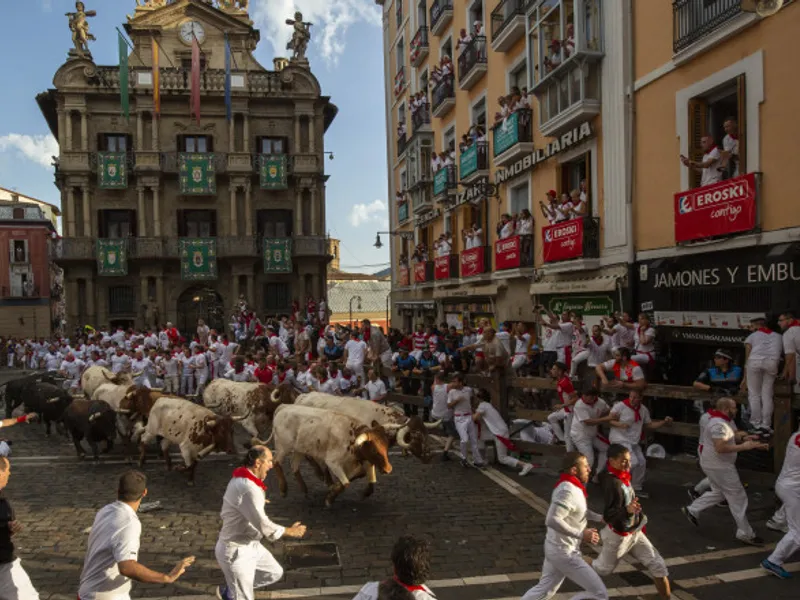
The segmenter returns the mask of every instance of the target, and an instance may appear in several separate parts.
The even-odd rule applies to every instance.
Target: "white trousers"
[[[728,502],[729,508],[737,526],[737,537],[752,538],[755,534],[747,519],[746,514],[748,503],[747,495],[734,464],[727,467],[705,467],[701,466],[711,485],[711,490],[705,493],[694,501],[688,508],[689,512],[696,517],[703,511],[716,505],[724,499]]]
[[[566,577],[585,591],[572,595],[571,600],[605,600],[609,598],[607,589],[598,575],[583,559],[579,551],[569,552],[551,547],[546,542],[545,547],[545,558],[540,579],[536,586],[528,590],[521,600],[549,600],[555,596]]]
[[[472,420],[471,415],[465,416],[454,416],[454,423],[460,439],[460,450],[462,459],[466,460],[467,456],[467,448],[469,444],[472,450],[473,462],[482,463],[483,459],[478,448],[478,440],[476,424]]]
[[[748,401],[751,414],[750,421],[752,426],[772,426],[773,406],[773,389],[778,367],[778,361],[770,359],[751,359],[746,362],[746,371],[748,394]]]
[[[576,447],[570,434],[573,416],[572,412],[567,413],[565,409],[563,408],[550,414],[547,419],[552,428],[554,433],[559,440],[565,442],[567,452],[575,451]],[[565,422],[562,428],[562,421]]]
[[[39,595],[33,586],[27,574],[21,565],[19,558],[12,562],[0,565],[0,597],[4,600],[39,600]]]
[[[513,358],[511,363],[511,367],[516,370],[520,369],[523,366],[527,363],[527,354],[515,354]]]
[[[773,552],[768,559],[769,561],[779,565],[785,564],[791,556],[800,550],[800,494],[797,489],[778,483],[776,486],[776,493],[783,502],[784,511],[789,530],[777,545]]]
[[[646,471],[646,458],[639,444],[620,443],[629,450],[631,457],[631,483],[635,491],[641,491],[645,479]]]
[[[620,536],[607,527],[601,531],[602,546],[600,554],[593,562],[593,567],[598,574],[604,577],[610,575],[623,557],[629,553],[647,568],[652,578],[662,578],[668,576],[668,571],[664,560],[643,532],[639,531],[627,536]]]
[[[173,376],[168,375],[164,377],[164,387],[163,392],[166,394],[175,394],[179,393],[179,378],[177,375]]]
[[[193,374],[185,374],[181,376],[180,387],[180,395],[192,395],[194,392],[194,378]]]
[[[347,361],[346,368],[350,370],[355,377],[361,377],[362,384],[366,382],[364,371],[364,366],[363,362],[359,363],[351,362]]]
[[[640,365],[644,365],[649,364],[651,360],[651,356],[649,354],[639,353],[635,353],[630,359]]]
[[[589,350],[584,350],[579,352],[572,356],[570,368],[570,377],[577,375],[577,370],[580,364],[588,360],[589,356]]]
[[[593,469],[596,474],[604,470],[606,466],[607,458],[607,452],[609,445],[596,436],[592,439],[574,438],[574,443],[578,451],[586,457],[590,468],[593,468],[596,453],[598,458],[597,465]]]
[[[701,495],[711,490],[711,485],[709,479],[706,477],[699,482],[699,483],[695,485],[694,490],[697,493]]]
[[[495,439],[495,448],[498,462],[511,468],[518,468],[522,463],[517,459],[508,455],[508,448],[499,439]]]
[[[229,544],[218,541],[215,548],[215,556],[223,572],[228,590],[228,597],[232,600],[254,600],[255,594],[254,590],[270,585],[280,580],[283,575],[283,569],[268,550],[257,540],[245,545]]]

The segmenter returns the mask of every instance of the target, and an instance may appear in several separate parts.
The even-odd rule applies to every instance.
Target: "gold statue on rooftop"
[[[91,56],[87,42],[96,40],[95,36],[90,33],[87,18],[96,16],[96,11],[92,10],[86,12],[84,3],[78,0],[75,5],[76,7],[76,12],[66,13],[69,18],[69,27],[72,33],[72,40],[75,48],[69,52],[80,57]]]

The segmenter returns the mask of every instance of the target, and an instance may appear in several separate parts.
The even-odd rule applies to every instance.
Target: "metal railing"
[[[710,2],[703,0],[673,0],[673,50],[676,54],[690,46],[723,24],[741,13],[741,0],[717,0]]]
[[[245,78],[245,88],[233,88],[234,93],[243,89],[253,93],[261,93],[280,92],[282,88],[280,72],[249,72],[240,74]],[[174,92],[189,91],[191,87],[191,69],[179,67],[160,68],[160,87],[162,91]],[[88,81],[90,85],[111,90],[119,90],[120,80],[119,68],[115,66],[101,66],[94,69],[89,75]],[[202,69],[200,75],[200,87],[203,92],[217,92],[223,95],[225,88],[225,69]],[[138,88],[138,72],[150,74],[151,70],[131,69],[129,73],[129,89],[134,90]],[[152,84],[140,86],[148,90],[152,88]]]
[[[183,154],[199,154],[212,155],[216,174],[227,172],[228,161],[226,153],[212,152],[206,152],[192,153],[182,151],[178,152],[164,152],[160,153],[161,167],[162,171],[168,173],[178,173],[180,164],[179,156]]]
[[[501,0],[497,7],[491,12],[491,37],[493,42],[497,38],[515,17],[520,16],[524,17],[527,3],[527,0]]]
[[[435,28],[443,14],[446,10],[453,11],[453,4],[452,0],[434,0],[430,8],[429,15],[430,13],[430,24],[431,28]]]
[[[39,287],[35,285],[27,287],[25,286],[6,286],[0,287],[0,297],[5,298],[33,298],[40,297]]]
[[[463,82],[476,66],[480,64],[486,64],[487,60],[486,45],[486,36],[474,36],[463,50],[458,58],[459,75],[459,83]]]
[[[395,95],[399,95],[405,87],[406,80],[405,77],[405,66],[399,68],[395,76],[394,81],[394,91]]]
[[[432,108],[434,112],[446,100],[455,98],[454,85],[454,78],[452,73],[448,76],[443,78],[438,82],[435,85],[432,91]]]
[[[409,46],[410,52],[410,61],[415,64],[423,49],[427,50],[429,45],[428,38],[428,27],[422,24],[418,29],[411,41]]]
[[[407,144],[407,137],[405,133],[397,137],[397,156],[398,158],[405,152]]]
[[[425,125],[430,125],[431,121],[431,117],[429,105],[425,104],[418,107],[415,111],[411,113],[411,118],[413,130],[416,131]]]

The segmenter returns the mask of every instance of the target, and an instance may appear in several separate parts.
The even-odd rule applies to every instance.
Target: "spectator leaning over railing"
[[[456,49],[459,56],[471,42],[473,37],[468,33],[466,29],[462,28],[459,33],[459,37],[456,43]]]
[[[722,156],[711,135],[704,135],[701,139],[701,147],[703,154],[701,161],[692,161],[682,154],[680,157],[682,164],[688,168],[701,172],[701,178],[700,185],[704,186],[716,183],[722,180],[722,174],[721,170],[722,160]]]
[[[577,189],[575,189],[570,192],[570,207],[569,212],[570,218],[581,218],[588,215],[588,206],[585,198],[585,194],[583,194]]]
[[[499,239],[506,239],[514,235],[514,225],[513,221],[511,217],[508,213],[504,213],[501,217],[501,220],[497,227],[497,233]]]

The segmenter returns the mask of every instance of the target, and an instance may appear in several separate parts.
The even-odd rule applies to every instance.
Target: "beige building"
[[[633,262],[632,217],[629,176],[631,128],[625,93],[630,77],[630,2],[603,2],[591,0],[376,0],[383,8],[386,104],[390,211],[392,265],[399,265],[394,272],[392,301],[404,327],[423,320],[458,324],[484,316],[529,322],[534,320],[533,307],[537,301],[556,311],[567,306],[594,318],[628,302],[628,265]],[[582,217],[551,228],[539,206],[551,189],[558,194],[583,191],[587,207]],[[523,209],[533,212],[533,233],[500,239],[498,228],[503,213],[518,215]],[[530,107],[496,123],[500,96],[508,96],[514,88],[530,90]],[[443,233],[453,236],[451,255],[436,257],[431,246]],[[444,154],[454,148],[454,166],[432,171],[432,153]],[[480,246],[468,248],[462,232],[475,226],[482,231]],[[452,77],[435,78],[434,67],[441,67],[444,56],[452,60]],[[413,261],[414,246],[423,242],[429,249],[427,261]],[[461,142],[474,126],[482,129],[487,137]],[[411,111],[420,94],[427,97],[428,108]]]
[[[55,179],[62,195],[64,240],[52,253],[65,272],[68,326],[117,324],[141,326],[171,321],[184,330],[191,329],[198,317],[220,327],[242,294],[260,314],[289,313],[293,299],[324,296],[326,276],[324,134],[338,110],[322,92],[305,59],[275,59],[275,70],[266,69],[252,55],[261,37],[246,12],[229,3],[198,0],[132,3],[133,13],[124,27],[134,47],[128,57],[129,119],[122,115],[120,67],[96,65],[90,56],[74,50],[54,76],[53,87],[36,99],[61,149]],[[190,111],[193,41],[199,42],[199,120]],[[230,120],[226,110],[226,35],[230,46]],[[96,36],[116,36],[116,31],[94,31]],[[158,70],[154,73],[153,56],[158,56]]]
[[[0,201],[5,202],[20,202],[36,204],[41,210],[45,219],[49,220],[56,231],[60,231],[58,219],[61,215],[61,211],[59,207],[33,197],[24,195],[12,190],[0,187]]]

